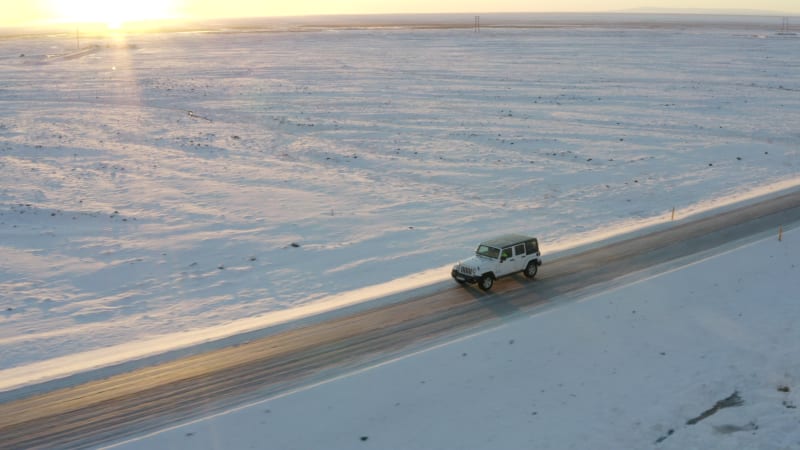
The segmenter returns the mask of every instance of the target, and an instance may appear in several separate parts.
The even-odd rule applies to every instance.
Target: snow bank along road
[[[0,405],[0,448],[82,448],[100,445],[161,428],[168,424],[216,412],[245,402],[269,397],[322,379],[370,365],[499,320],[517,312],[529,313],[548,305],[567,294],[580,294],[580,290],[647,268],[668,269],[681,258],[717,248],[729,242],[800,223],[800,191],[795,190],[766,200],[550,261],[546,261],[536,282],[516,276],[496,284],[494,293],[486,294],[475,289],[458,287],[434,294],[283,332],[239,345],[153,366],[68,388],[10,401]]]

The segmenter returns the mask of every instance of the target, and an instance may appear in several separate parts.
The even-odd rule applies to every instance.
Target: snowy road
[[[684,223],[648,234],[546,262],[537,280],[532,282],[516,277],[497,283],[493,294],[485,294],[475,289],[458,287],[433,295],[360,313],[219,350],[58,391],[0,405],[0,442],[9,448],[54,447],[90,447],[155,430],[175,422],[206,415],[249,401],[275,396],[297,387],[380,362],[477,328],[489,326],[517,313],[529,314],[564,301],[591,286],[612,281],[624,275],[646,269],[665,271],[683,258],[720,248],[728,243],[800,222],[800,192],[794,191],[763,201]]]

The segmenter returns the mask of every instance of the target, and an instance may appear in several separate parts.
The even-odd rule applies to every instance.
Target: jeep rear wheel
[[[534,278],[538,271],[538,263],[535,261],[530,261],[526,267],[524,271],[524,275],[529,278]]]
[[[479,282],[479,286],[482,290],[487,291],[488,291],[492,288],[494,279],[491,275],[487,274],[485,274],[480,278]]]

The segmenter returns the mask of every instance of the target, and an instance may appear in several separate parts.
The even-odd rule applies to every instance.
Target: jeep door
[[[514,246],[514,265],[515,271],[521,271],[525,269],[529,260],[528,256],[527,258],[526,246],[523,242]]]
[[[498,277],[521,271],[525,268],[524,246],[523,244],[522,249],[523,255],[514,255],[514,247],[506,247],[501,250],[500,263],[496,275]]]

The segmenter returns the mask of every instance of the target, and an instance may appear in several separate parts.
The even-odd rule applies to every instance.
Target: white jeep
[[[487,291],[491,289],[495,279],[520,272],[529,278],[534,278],[542,261],[537,238],[515,234],[506,234],[480,243],[475,251],[475,255],[454,265],[451,272],[452,277],[459,283],[477,283],[482,290]]]

